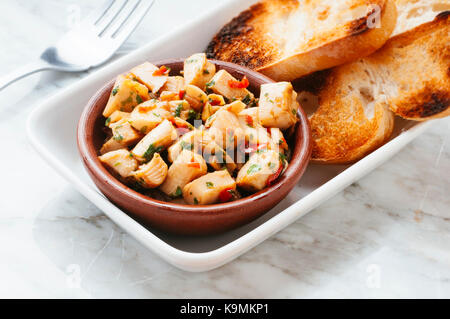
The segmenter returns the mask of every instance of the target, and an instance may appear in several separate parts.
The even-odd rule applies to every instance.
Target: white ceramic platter
[[[82,111],[90,97],[105,83],[117,75],[145,61],[154,61],[169,58],[179,58],[186,57],[195,52],[203,51],[214,34],[227,22],[254,1],[232,0],[171,33],[112,63],[47,100],[37,107],[28,120],[28,133],[33,145],[46,161],[71,183],[79,191],[115,222],[152,251],[171,264],[187,271],[205,271],[221,266],[237,257],[295,221],[387,160],[429,127],[430,123],[417,124],[397,119],[395,136],[391,141],[379,149],[353,165],[316,166],[310,165],[301,181],[284,200],[269,212],[251,223],[229,232],[220,235],[197,238],[190,238],[171,235],[147,228],[138,223],[106,199],[95,186],[88,176],[82,164],[76,145],[76,126]]]

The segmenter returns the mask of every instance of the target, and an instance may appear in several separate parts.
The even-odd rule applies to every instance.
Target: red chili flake
[[[165,66],[164,65],[162,66],[157,70],[156,69],[153,73],[153,76],[161,76],[166,74],[170,69],[169,69]]]
[[[226,202],[230,201],[233,197],[232,193],[233,189],[234,188],[229,188],[222,190],[219,194],[219,200],[222,202]]]
[[[246,115],[246,122],[248,126],[253,127],[253,119],[250,115]]]
[[[210,99],[210,104],[213,106],[219,105],[220,104],[220,100],[216,99],[212,99],[211,101]]]
[[[180,90],[178,94],[179,95],[179,99],[182,100],[183,99],[185,94],[185,90]]]
[[[283,169],[283,165],[280,164],[280,165],[277,171],[268,178],[267,182],[267,186],[270,186],[277,180],[281,173]]]
[[[228,86],[231,88],[239,88],[244,89],[248,87],[249,86],[249,82],[247,78],[244,76],[241,81],[233,80],[229,80],[228,82]]]
[[[188,163],[187,166],[189,167],[196,168],[200,169],[200,163],[196,162],[192,162],[194,163]]]

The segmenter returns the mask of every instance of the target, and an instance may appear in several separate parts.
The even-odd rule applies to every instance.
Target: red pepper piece
[[[164,65],[162,66],[157,70],[156,69],[153,73],[153,76],[161,76],[167,73],[170,70],[165,66]]]
[[[219,193],[219,198],[220,202],[226,202],[230,201],[233,197],[232,193],[233,189],[232,188],[228,188],[223,190]]]
[[[232,88],[239,88],[244,89],[248,87],[249,86],[249,82],[247,78],[244,76],[241,81],[233,80],[229,80],[228,83],[229,87]]]

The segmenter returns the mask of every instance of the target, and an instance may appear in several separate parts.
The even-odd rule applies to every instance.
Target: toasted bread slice
[[[398,16],[396,26],[392,34],[394,36],[407,31],[422,24],[433,20],[439,13],[450,10],[450,0],[395,0],[396,6],[397,6]]]
[[[345,163],[357,160],[384,143],[389,137],[393,129],[393,115],[389,108],[402,117],[414,120],[422,120],[450,115],[450,12],[443,12],[432,21],[390,39],[383,48],[370,56],[332,69],[322,74],[322,84],[317,87],[318,109],[310,118],[313,138],[313,161],[324,163]],[[304,92],[299,96],[305,96]]]
[[[265,0],[252,6],[247,10],[242,12],[220,30],[207,47],[208,57],[236,63],[259,71],[278,81],[289,81],[313,72],[342,64],[370,54],[383,45],[387,40],[395,27],[397,15],[394,0],[341,0],[337,1],[323,0]]]

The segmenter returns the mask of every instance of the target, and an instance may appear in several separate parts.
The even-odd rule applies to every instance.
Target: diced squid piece
[[[131,153],[141,162],[146,162],[150,161],[155,153],[159,152],[164,149],[171,145],[177,138],[177,133],[170,121],[164,120],[155,128],[151,131],[143,138],[140,141],[134,148]]]
[[[167,81],[169,76],[168,77],[168,72],[160,74],[158,71],[161,69],[149,62],[146,62],[142,64],[133,68],[130,72],[137,80],[143,84],[150,90],[154,93],[158,92],[161,88]]]
[[[270,128],[270,133],[273,144],[277,145],[280,152],[284,152],[284,151],[288,150],[288,145],[283,135],[282,131],[278,128]]]
[[[298,121],[297,112],[299,105],[296,99],[297,95],[290,82],[279,82],[277,83],[261,84],[261,93],[259,101],[259,119],[262,125],[266,127],[276,127],[282,129],[286,129],[294,125]]]
[[[155,100],[151,100],[138,105],[132,112],[129,120],[132,126],[144,134],[148,133],[154,128],[162,122],[163,120],[172,118],[167,102],[156,102]]]
[[[246,104],[239,100],[237,100],[229,104],[224,105],[222,108],[227,110],[235,114],[235,115],[239,115],[239,113],[245,109],[246,109]]]
[[[175,117],[171,120],[175,127],[176,127],[179,134],[179,135],[183,135],[190,131],[194,130],[194,126],[185,120],[179,117]]]
[[[247,163],[239,170],[236,181],[238,186],[250,192],[256,192],[266,187],[269,183],[271,181],[277,178],[283,167],[280,158],[280,154],[272,150],[266,150],[268,151],[254,153],[249,159]]]
[[[103,112],[103,116],[107,118],[115,111],[131,112],[135,106],[149,99],[148,89],[143,85],[138,82],[132,80],[123,75],[119,75],[117,78],[110,95],[109,99],[105,108]]]
[[[196,112],[201,112],[204,105],[208,100],[208,98],[205,92],[198,87],[197,86],[188,84],[187,86],[186,84],[184,98]]]
[[[138,162],[133,157],[128,150],[125,149],[115,150],[116,151],[109,152],[101,156],[99,156],[99,160],[104,164],[122,177],[125,178],[130,176],[136,170],[138,166]]]
[[[169,76],[166,82],[161,89],[161,91],[163,91],[174,92],[182,95],[185,93],[180,93],[180,91],[183,91],[185,86],[185,81],[183,77],[181,76]],[[179,100],[180,99],[184,98],[180,96]]]
[[[206,121],[205,127],[210,128],[209,131],[210,137],[211,135],[218,145],[225,149],[231,146],[235,147],[239,141],[243,138],[244,134],[240,124],[239,120],[235,114],[231,112],[221,108]]]
[[[219,202],[222,191],[236,191],[236,183],[234,180],[226,170],[221,170],[204,175],[187,184],[183,189],[183,199],[189,204],[197,204],[202,205],[213,204]]]
[[[117,122],[123,119],[129,119],[131,114],[129,112],[115,111],[106,119],[105,126],[111,127],[112,125]]]
[[[216,112],[222,107],[218,105],[211,105],[208,101],[203,108],[201,117],[203,122],[205,122]]]
[[[191,56],[184,61],[184,72],[183,74],[187,85],[190,84],[194,85],[202,89],[205,89],[206,82],[207,84],[214,75],[216,70],[215,65],[207,60],[205,53],[198,53]]]
[[[205,134],[203,130],[195,129],[194,130],[185,134],[175,143],[168,148],[168,158],[169,162],[174,162],[179,155],[183,150],[188,150],[193,151],[198,153],[202,152],[204,146],[213,141]]]
[[[203,147],[203,155],[207,163],[215,170],[221,170],[225,168],[231,173],[236,169],[236,165],[233,159],[229,156],[227,152],[214,141],[210,137],[211,141]],[[205,135],[209,135],[209,133],[205,131]]]
[[[100,150],[100,153],[103,154],[116,150],[123,148],[126,148],[135,144],[142,138],[142,134],[133,128],[130,124],[127,119],[123,119],[119,121],[112,124],[111,125],[113,136],[104,144]]]
[[[136,180],[142,187],[147,188],[155,188],[161,185],[164,181],[167,175],[168,171],[168,166],[161,157],[159,153],[155,153],[152,159],[149,163],[139,166],[139,169],[134,172],[133,175]]]
[[[162,91],[159,97],[160,100],[163,101],[174,101],[179,100],[179,93],[177,92],[166,91]]]
[[[212,93],[207,96],[208,97],[208,101],[211,105],[216,106],[222,106],[226,104],[223,96],[218,94],[217,94]]]
[[[230,86],[230,82],[237,81],[232,75],[225,70],[219,70],[214,76],[206,85],[207,88],[212,90],[214,93],[219,94],[224,96],[230,100],[237,99],[244,100],[248,100],[250,101],[254,99],[254,95],[249,91],[245,88],[235,88]]]
[[[252,127],[256,126],[261,124],[260,123],[258,113],[258,107],[253,107],[242,110],[238,115],[239,119],[243,124],[247,126]]]
[[[201,176],[207,173],[207,166],[205,161],[202,156],[189,150],[183,150],[169,168],[166,179],[160,187],[160,190],[171,197],[181,197],[184,186],[196,178]]]
[[[189,112],[191,109],[189,103],[185,100],[173,100],[175,101],[171,101],[167,104],[169,104],[170,111],[174,117],[179,117],[185,120],[189,119]]]

